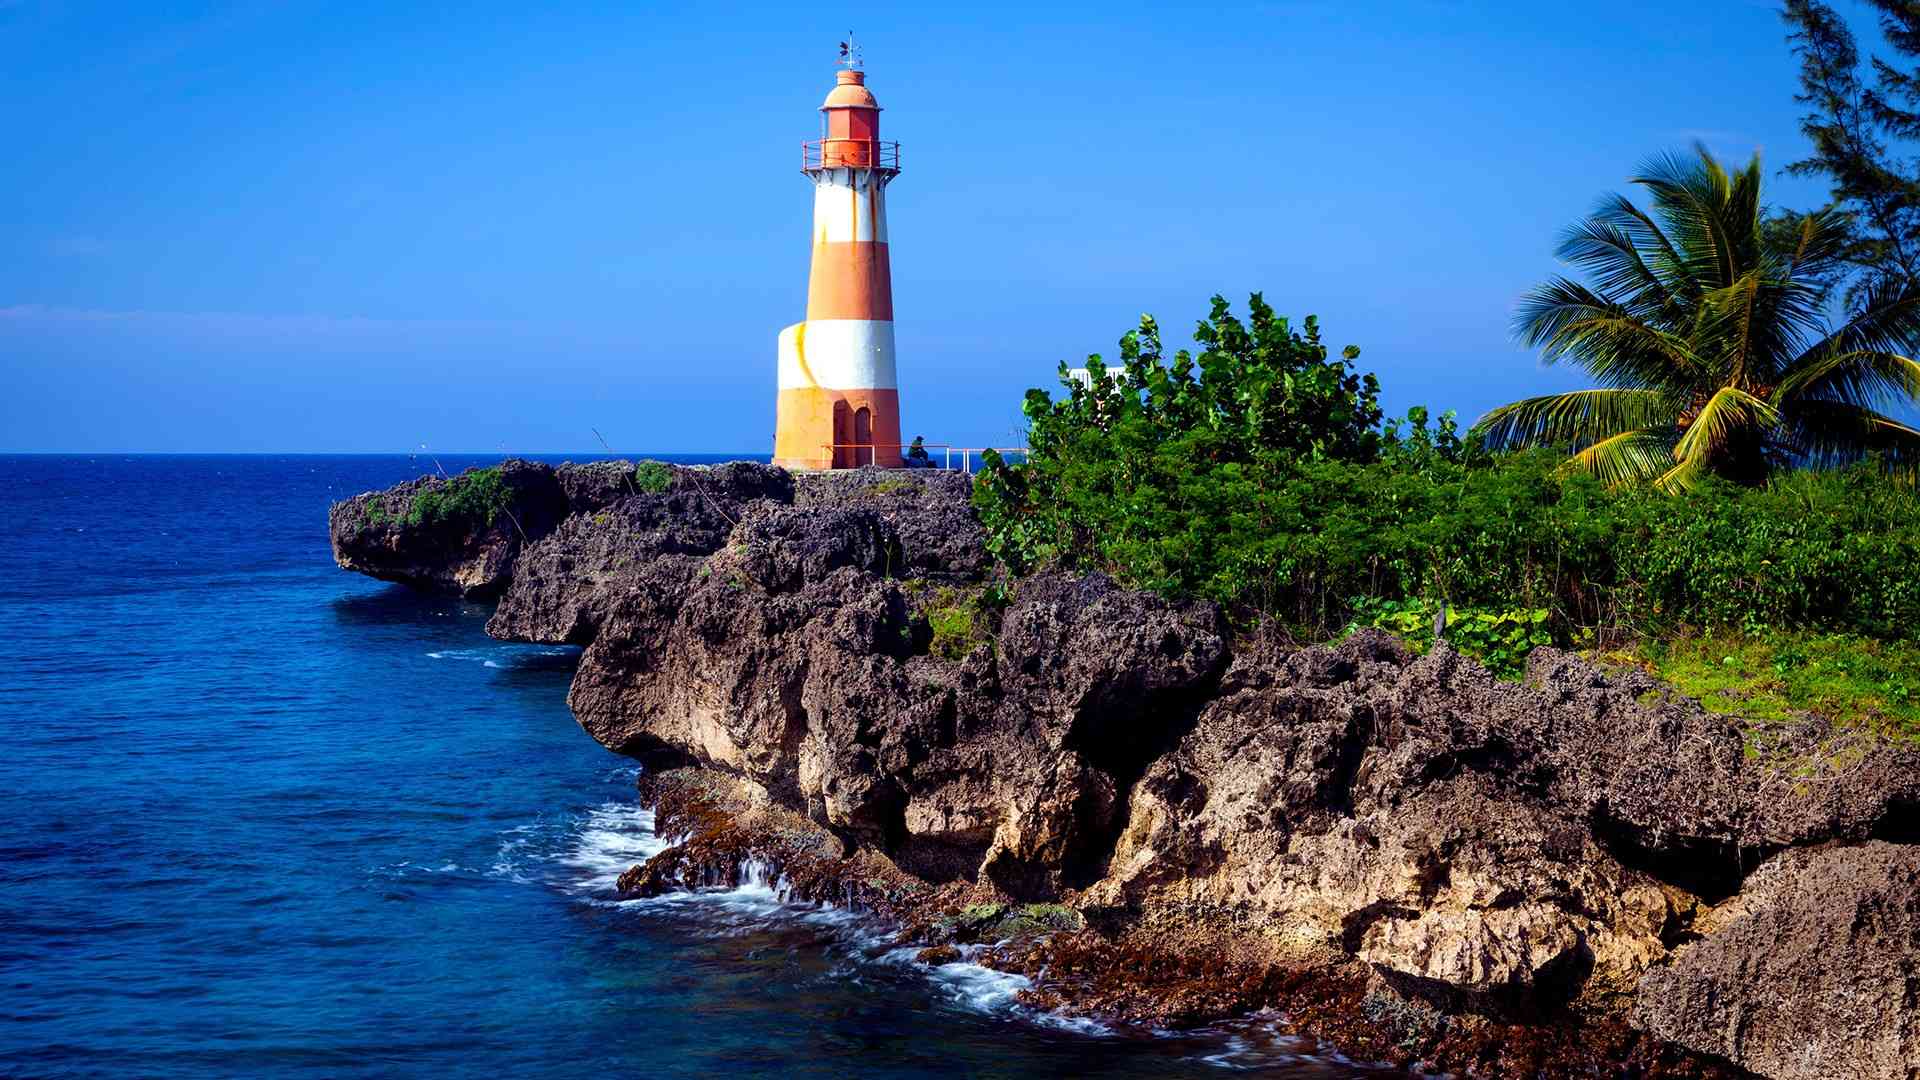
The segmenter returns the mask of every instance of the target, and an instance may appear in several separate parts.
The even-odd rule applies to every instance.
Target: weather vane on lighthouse
[[[859,70],[862,66],[862,61],[860,48],[855,39],[851,29],[845,40],[839,43],[839,58],[837,63],[846,67],[850,70]]]

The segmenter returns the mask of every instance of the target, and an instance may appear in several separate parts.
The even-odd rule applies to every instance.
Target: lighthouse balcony
[[[901,172],[899,142],[868,139],[817,139],[804,141],[802,171],[810,173],[827,169],[844,168],[869,169],[890,174]]]

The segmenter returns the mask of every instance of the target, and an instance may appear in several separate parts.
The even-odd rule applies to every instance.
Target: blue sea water
[[[432,470],[432,462],[400,456],[0,456],[0,1075],[13,1076],[1113,1076],[1357,1076],[1366,1073],[1255,1023],[1176,1037],[1096,1030],[1024,1010],[1012,998],[1020,982],[965,963],[928,969],[847,912],[782,903],[765,884],[654,901],[619,903],[612,878],[660,846],[634,796],[635,766],[601,749],[577,727],[564,704],[573,651],[497,643],[483,635],[484,608],[415,594],[335,569],[324,526],[329,502]],[[478,460],[441,458],[450,471]]]

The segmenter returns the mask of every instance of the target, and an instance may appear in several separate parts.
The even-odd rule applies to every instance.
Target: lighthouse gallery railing
[[[803,141],[803,173],[828,168],[872,168],[896,173],[901,171],[901,159],[898,141],[855,139],[816,139]]]

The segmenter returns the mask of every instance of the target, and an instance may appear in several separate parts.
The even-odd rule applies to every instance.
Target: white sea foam
[[[1269,1012],[1256,1014],[1200,1033],[1213,1035],[1221,1039],[1221,1048],[1216,1052],[1196,1057],[1197,1062],[1232,1071],[1257,1071],[1292,1065],[1337,1066],[1348,1070],[1369,1068],[1311,1039],[1288,1031],[1279,1015]],[[1401,1071],[1384,1065],[1376,1067],[1385,1075],[1409,1075]],[[1447,1080],[1444,1074],[1415,1074],[1438,1080]]]
[[[543,660],[578,655],[578,649],[570,646],[537,646],[521,644],[503,644],[484,648],[449,649],[428,651],[425,656],[432,659],[478,662],[484,667],[495,669],[510,669],[532,666]]]
[[[588,812],[575,830],[572,845],[554,859],[558,864],[579,872],[578,878],[570,884],[570,891],[596,893],[613,890],[619,875],[635,864],[644,862],[669,846],[654,834],[654,812],[636,804],[609,802]]]
[[[397,862],[375,867],[368,871],[370,877],[397,879],[426,875],[470,875],[479,876],[480,870],[450,861],[436,865],[429,863],[416,863],[411,860],[402,860]]]

